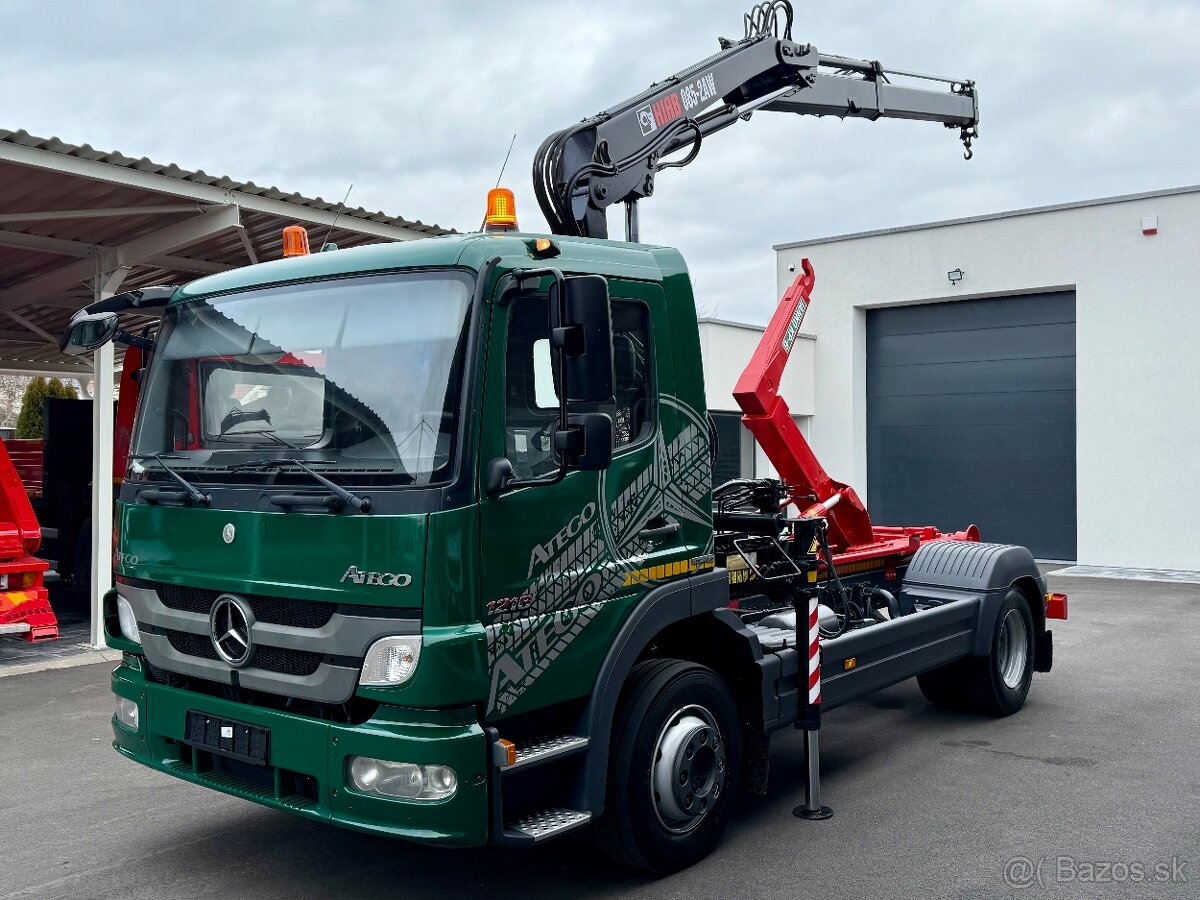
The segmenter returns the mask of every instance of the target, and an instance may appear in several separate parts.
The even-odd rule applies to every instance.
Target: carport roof
[[[91,365],[59,354],[56,339],[72,313],[98,295],[156,284],[184,283],[192,278],[282,256],[282,227],[298,223],[310,227],[314,248],[327,238],[342,247],[450,233],[442,227],[266,187],[78,145],[0,129],[0,371],[53,371],[91,376]]]

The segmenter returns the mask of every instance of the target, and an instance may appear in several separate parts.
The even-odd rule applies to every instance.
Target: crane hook
[[[972,141],[978,137],[977,126],[962,126],[960,132],[960,138],[964,147],[964,159],[969,161],[973,158]]]

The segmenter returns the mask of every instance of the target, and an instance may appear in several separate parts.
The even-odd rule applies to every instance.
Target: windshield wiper
[[[186,493],[187,499],[193,503],[206,506],[211,504],[211,496],[202,492],[192,484],[168,466],[160,454],[153,454],[148,457],[138,457],[142,458],[152,458],[156,460],[165,472],[181,486]]]
[[[257,435],[264,436],[287,448],[295,450],[304,449],[297,445],[277,435],[274,429],[256,429],[254,430],[239,431],[235,433],[236,436],[251,435]],[[226,443],[230,442],[224,437],[225,432],[215,439]]]
[[[291,459],[290,462],[304,471],[334,494],[341,501],[364,513],[368,513],[371,508],[371,501],[369,497],[361,497],[336,484],[318,472],[312,469],[299,459]]]

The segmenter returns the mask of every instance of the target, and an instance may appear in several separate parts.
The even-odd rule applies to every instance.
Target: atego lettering
[[[527,577],[532,577],[536,568],[549,562],[568,542],[579,534],[587,524],[594,519],[597,509],[595,502],[588,502],[577,516],[572,517],[565,527],[561,530],[547,543],[535,545],[531,553],[528,570]]]
[[[346,571],[340,580],[341,584],[349,580],[356,584],[374,586],[397,587],[408,587],[412,582],[412,578],[409,574],[397,573],[360,571],[357,567],[352,565]]]

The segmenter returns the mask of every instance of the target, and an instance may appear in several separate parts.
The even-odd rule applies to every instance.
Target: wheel
[[[1005,597],[998,612],[989,654],[984,657],[967,657],[917,677],[922,692],[929,701],[939,706],[962,709],[998,717],[1011,715],[1023,706],[1031,684],[1034,654],[1034,625],[1028,604],[1019,589],[1011,588]]]
[[[922,693],[929,702],[936,706],[951,709],[959,709],[963,707],[965,698],[963,689],[964,673],[964,660],[957,660],[944,666],[917,676],[918,685]]]
[[[719,840],[737,800],[741,759],[741,735],[736,702],[721,677],[706,667],[679,660],[654,660],[638,664],[632,671],[614,729],[606,809],[597,826],[601,847],[614,859],[629,866],[660,874],[682,870],[708,855]]]

